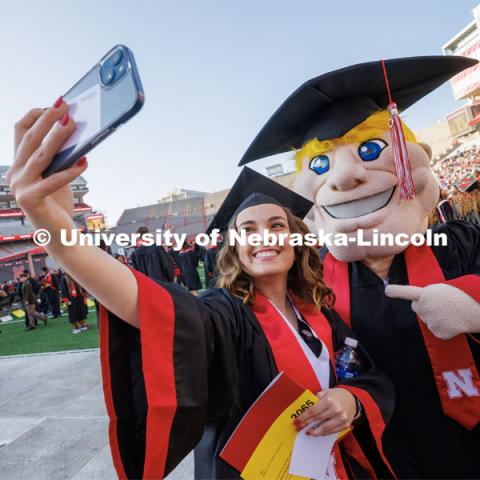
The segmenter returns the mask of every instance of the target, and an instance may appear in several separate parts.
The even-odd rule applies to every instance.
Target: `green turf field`
[[[96,348],[99,346],[98,331],[94,309],[88,316],[89,330],[78,334],[72,334],[70,325],[66,315],[59,318],[48,320],[48,325],[46,326],[40,321],[36,329],[31,331],[25,331],[25,326],[23,321],[19,323],[0,323],[0,356],[73,350]]]
[[[31,331],[25,331],[24,321],[12,323],[0,323],[0,356],[5,356],[23,354],[40,353],[95,348],[99,347],[98,331],[94,309],[89,315],[87,320],[91,328],[87,331],[77,334],[72,334],[67,315],[61,317],[56,319],[49,319],[48,324],[46,328],[41,321],[36,329]],[[200,263],[198,270],[203,286],[205,283],[203,263]]]

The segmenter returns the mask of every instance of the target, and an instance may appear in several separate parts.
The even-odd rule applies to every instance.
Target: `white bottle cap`
[[[345,345],[349,346],[353,348],[356,348],[358,344],[358,342],[357,340],[350,337],[346,337],[345,340]]]

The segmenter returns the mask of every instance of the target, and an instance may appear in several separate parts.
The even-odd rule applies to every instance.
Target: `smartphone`
[[[133,54],[130,49],[123,45],[116,45],[85,75],[62,97],[69,107],[69,113],[76,123],[76,129],[53,159],[51,163],[43,173],[44,178],[56,172],[69,168],[138,112],[144,104],[144,94],[139,74],[135,62]]]

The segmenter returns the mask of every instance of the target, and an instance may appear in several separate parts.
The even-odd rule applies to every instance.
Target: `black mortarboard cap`
[[[221,232],[226,231],[231,220],[243,210],[250,207],[263,204],[276,204],[290,209],[295,216],[303,219],[312,207],[313,203],[300,195],[265,176],[247,167],[244,167],[207,229],[206,233],[210,234],[213,229],[218,228]]]
[[[261,158],[299,148],[307,141],[314,138],[324,140],[341,137],[376,111],[385,110],[389,102],[381,61],[375,61],[351,66],[327,73],[306,82],[290,95],[267,122],[258,134],[241,159],[239,166]],[[403,111],[458,73],[476,64],[477,60],[460,56],[422,56],[385,60],[392,97],[399,110]]]

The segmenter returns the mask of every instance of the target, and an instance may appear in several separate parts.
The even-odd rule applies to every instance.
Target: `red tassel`
[[[412,176],[411,169],[406,142],[399,114],[397,105],[392,101],[388,79],[385,64],[381,59],[389,99],[389,103],[387,108],[390,114],[389,127],[392,139],[392,148],[396,172],[398,180],[401,199],[408,200],[415,198],[415,190]]]

